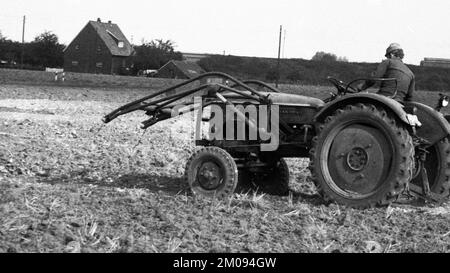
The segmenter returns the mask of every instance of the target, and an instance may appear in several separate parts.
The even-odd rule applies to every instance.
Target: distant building
[[[420,65],[426,67],[437,67],[446,68],[450,68],[450,59],[438,58],[424,58]]]
[[[99,18],[97,21],[90,21],[64,50],[64,70],[72,72],[108,74],[120,74],[130,63],[129,57],[134,54],[134,50],[131,45],[118,26],[110,21],[106,22],[102,22]]]
[[[156,77],[164,78],[185,79],[189,79],[197,77],[205,72],[199,65],[193,62],[185,61],[178,61],[172,60],[167,63],[158,70]]]
[[[202,59],[210,56],[211,54],[192,53],[182,53],[184,60],[190,62],[197,62]]]

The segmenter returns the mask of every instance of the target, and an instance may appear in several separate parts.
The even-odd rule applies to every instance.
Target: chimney
[[[101,22],[101,19],[99,18],[97,18],[97,22]]]
[[[113,22],[110,20],[107,22],[110,24]]]

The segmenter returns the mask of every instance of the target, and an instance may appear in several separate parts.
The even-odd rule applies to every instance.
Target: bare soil
[[[158,124],[144,132],[138,128],[144,117],[139,113],[122,117],[105,126],[101,122],[101,117],[118,106],[146,94],[150,91],[129,89],[122,91],[114,89],[87,87],[35,86],[17,84],[0,86],[0,252],[446,252],[450,251],[450,207],[448,203],[440,207],[403,205],[395,205],[385,208],[358,210],[323,203],[309,180],[308,159],[289,159],[291,195],[284,197],[273,196],[258,192],[237,193],[228,201],[209,200],[193,196],[183,180],[184,164],[194,148],[189,117],[181,117]]]

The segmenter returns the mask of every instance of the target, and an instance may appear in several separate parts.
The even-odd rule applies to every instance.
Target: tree
[[[311,60],[313,61],[332,62],[348,62],[348,59],[345,57],[338,57],[334,54],[332,53],[328,53],[321,51],[319,51],[313,56]]]
[[[339,62],[348,62],[348,60],[345,56],[343,57],[338,57],[337,60]]]
[[[15,56],[19,56],[20,52],[20,45],[18,42],[14,42],[8,39],[6,38],[8,37],[3,36],[1,32],[0,33],[0,60],[2,60],[6,61],[10,63],[14,63],[15,60],[16,62],[17,57]]]
[[[133,71],[136,75],[139,70],[158,69],[171,60],[182,60],[182,54],[174,50],[175,44],[173,41],[169,40],[156,39],[151,41],[152,42],[145,43],[140,46],[135,47],[136,54],[133,58],[134,67]]]
[[[320,52],[316,52],[316,53],[312,58],[311,60],[314,61],[330,62],[334,62],[337,61],[337,57],[335,54],[323,52],[324,51],[318,51]]]
[[[63,66],[64,59],[63,49],[64,51],[65,46],[59,43],[57,35],[49,31],[47,31],[35,37],[35,39],[30,43],[31,59],[31,64],[33,65],[45,67],[59,67]]]
[[[45,32],[35,37],[33,42],[37,43],[41,43],[45,44],[52,45],[58,44],[58,39],[57,35],[49,31],[45,31]]]

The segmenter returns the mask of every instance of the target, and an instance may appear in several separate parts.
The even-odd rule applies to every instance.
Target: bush
[[[164,65],[171,60],[182,60],[182,55],[180,52],[176,52],[174,49],[175,43],[169,40],[165,41],[161,40],[154,40],[139,46],[135,46],[136,53],[132,60],[134,64],[132,74],[137,75],[139,71],[151,69],[159,69]]]
[[[12,68],[17,68],[21,67],[22,53],[23,50],[23,60],[24,64],[22,68],[43,69],[46,67],[62,67],[64,62],[63,55],[63,51],[65,47],[63,44],[59,44],[57,36],[50,32],[45,32],[35,37],[33,42],[23,44],[18,42],[5,39],[7,38],[0,39],[0,60],[6,60],[9,64],[8,66]]]

